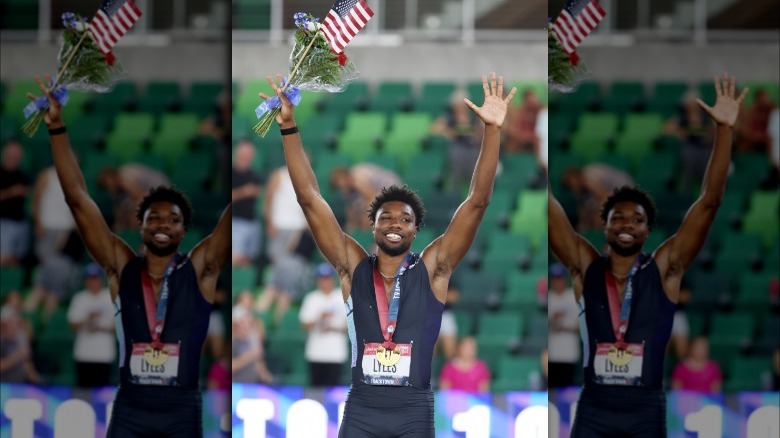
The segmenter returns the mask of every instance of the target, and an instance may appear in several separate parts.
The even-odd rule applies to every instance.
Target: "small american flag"
[[[374,14],[364,0],[337,0],[324,20],[320,28],[325,35],[334,53],[341,53],[346,46],[363,27],[364,27]]]
[[[564,51],[570,55],[574,54],[576,48],[598,24],[607,15],[596,0],[568,0],[566,5],[552,25],[552,29],[558,38]]]
[[[102,4],[90,23],[89,30],[98,46],[100,52],[104,54],[110,63],[113,58],[111,51],[112,47],[116,44],[123,35],[128,32],[133,25],[139,18],[142,15],[140,9],[130,0],[103,0]]]

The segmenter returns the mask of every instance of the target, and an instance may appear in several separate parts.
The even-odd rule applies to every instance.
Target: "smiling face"
[[[605,229],[605,235],[610,248],[619,255],[627,257],[639,253],[650,231],[648,224],[648,218],[644,208],[641,204],[630,202],[617,202],[609,212]]]
[[[390,256],[396,256],[408,252],[418,229],[415,223],[415,217],[414,212],[411,206],[401,201],[387,201],[378,210],[372,226],[374,233],[374,238],[377,245],[383,252]]]
[[[144,219],[141,225],[141,232],[144,244],[149,251],[158,256],[166,256],[176,252],[180,242],[186,231],[184,225],[183,215],[179,206],[170,202],[161,201],[152,203],[144,213]]]

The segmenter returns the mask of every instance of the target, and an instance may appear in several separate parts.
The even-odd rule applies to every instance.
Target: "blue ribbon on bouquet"
[[[45,95],[37,98],[29,103],[23,110],[25,118],[29,118],[35,112],[49,107],[49,100]],[[68,90],[64,86],[58,85],[51,91],[52,96],[63,106],[67,104],[69,97]]]
[[[273,109],[281,107],[281,99],[276,95],[274,95],[258,106],[255,111],[258,119],[262,117],[267,112]],[[283,94],[290,100],[293,105],[297,106],[300,102],[302,97],[299,89],[291,85]],[[285,86],[283,82],[282,87]]]

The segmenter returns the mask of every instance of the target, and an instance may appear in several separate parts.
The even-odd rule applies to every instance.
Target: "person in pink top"
[[[476,341],[472,336],[462,337],[459,343],[456,354],[452,359],[444,365],[440,374],[440,389],[445,389],[460,390],[473,393],[483,393],[489,390],[491,377],[490,372],[486,364],[481,360],[477,358],[477,346]]]
[[[688,357],[676,365],[672,375],[672,388],[677,389],[697,391],[707,393],[721,392],[722,382],[722,375],[720,367],[716,361],[709,359],[709,352],[708,341],[706,337],[696,337],[691,342]]]

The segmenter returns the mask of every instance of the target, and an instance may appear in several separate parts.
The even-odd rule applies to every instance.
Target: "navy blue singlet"
[[[663,288],[658,267],[653,258],[647,255],[647,259],[637,272],[633,281],[634,289],[628,330],[625,336],[626,342],[644,344],[644,357],[642,370],[641,387],[653,389],[662,389],[665,350],[670,337],[676,304],[669,300]],[[584,349],[584,377],[586,386],[594,384],[593,362],[596,343],[611,343],[615,341],[606,289],[605,274],[608,264],[608,257],[604,255],[596,259],[588,268],[585,275],[582,299],[584,306],[585,330],[581,331]]]
[[[164,329],[161,336],[162,343],[180,343],[180,351],[177,382],[175,386],[142,385],[131,382],[130,359],[133,343],[149,343],[151,339],[144,302],[141,278],[144,262],[144,256],[135,256],[121,271],[118,299],[115,303],[119,310],[116,320],[120,357],[120,385],[116,395],[107,434],[108,438],[163,438],[202,438],[202,397],[198,387],[201,349],[207,333],[211,304],[203,297],[198,284],[196,272],[189,259],[182,255],[177,266],[169,277],[169,297]]]
[[[365,384],[362,366],[365,343],[382,343],[383,337],[377,307],[373,278],[376,254],[361,260],[353,273],[351,293],[347,303],[348,323],[352,352],[352,383],[345,407],[344,417],[339,434],[339,438],[366,437],[434,437],[433,415],[434,411],[434,400],[430,382],[433,349],[439,333],[444,304],[437,300],[431,288],[427,269],[419,255],[401,278],[401,297],[396,329],[393,338],[394,343],[413,345],[408,386],[382,386]]]
[[[605,385],[595,382],[594,357],[597,343],[612,343],[616,340],[612,325],[606,287],[605,274],[608,264],[608,256],[604,255],[595,260],[586,271],[582,296],[579,303],[581,307],[580,324],[583,347],[584,385],[578,401],[576,415],[571,434],[571,438],[666,438],[666,401],[663,389],[663,368],[665,351],[671,332],[676,305],[668,299],[663,287],[658,267],[653,258],[647,255],[632,283],[634,288],[629,325],[624,340],[630,344],[644,344],[644,349],[640,383],[638,386],[625,386]]]

